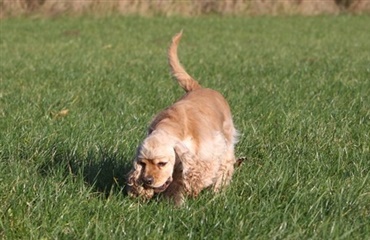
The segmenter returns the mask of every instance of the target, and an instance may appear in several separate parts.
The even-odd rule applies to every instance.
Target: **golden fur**
[[[177,47],[182,35],[182,31],[173,37],[168,53],[169,64],[173,75],[186,93],[182,98],[166,109],[160,112],[151,123],[148,130],[148,134],[138,149],[133,165],[128,178],[128,195],[149,199],[156,193],[161,193],[171,199],[178,205],[182,204],[185,196],[197,196],[202,189],[210,187],[216,192],[229,183],[233,174],[235,161],[234,150],[237,133],[234,127],[229,105],[222,95],[216,91],[201,87],[198,82],[191,77],[180,64],[177,54]]]

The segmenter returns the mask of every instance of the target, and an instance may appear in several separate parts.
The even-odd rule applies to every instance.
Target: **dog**
[[[204,188],[212,188],[214,192],[218,192],[229,184],[233,174],[236,161],[234,151],[238,133],[234,126],[229,105],[223,96],[217,91],[203,87],[192,77],[186,71],[179,61],[177,51],[178,45],[182,36],[182,31],[173,37],[168,52],[168,60],[172,75],[186,92],[184,96],[167,108],[156,115],[149,126],[147,136],[138,148],[136,156],[133,162],[133,169],[128,173],[127,190],[129,196],[149,199],[160,193],[173,201],[177,205],[183,205],[186,196],[196,197]]]

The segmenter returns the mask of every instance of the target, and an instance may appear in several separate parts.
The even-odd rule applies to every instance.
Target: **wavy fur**
[[[130,196],[150,199],[156,193],[161,193],[166,197],[174,201],[175,205],[182,205],[186,196],[196,197],[202,189],[210,187],[216,192],[230,183],[234,170],[235,159],[234,152],[234,147],[237,141],[237,132],[234,127],[230,110],[228,103],[220,93],[211,89],[203,88],[185,70],[180,63],[177,54],[177,48],[183,32],[174,35],[168,51],[169,64],[173,75],[177,80],[179,84],[187,93],[179,100],[155,116],[148,129],[148,134],[139,147],[133,164],[133,168],[129,174],[127,190]]]

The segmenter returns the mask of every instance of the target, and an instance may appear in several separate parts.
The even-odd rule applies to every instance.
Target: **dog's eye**
[[[136,162],[143,167],[145,167],[145,163],[143,162]]]
[[[160,167],[164,167],[167,163],[168,162],[159,162],[157,165]]]

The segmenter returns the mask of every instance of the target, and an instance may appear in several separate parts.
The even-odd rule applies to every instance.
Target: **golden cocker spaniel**
[[[174,201],[175,205],[182,205],[185,196],[197,196],[202,189],[210,187],[216,192],[229,183],[233,174],[235,161],[234,148],[237,141],[237,132],[234,126],[229,105],[223,96],[215,90],[204,88],[186,72],[180,63],[177,54],[177,48],[181,38],[182,31],[173,37],[168,53],[169,64],[173,75],[186,93],[182,98],[158,114],[150,124],[147,136],[139,147],[133,163],[133,167],[128,175],[127,186],[128,195],[136,197],[143,197],[149,200],[155,193],[160,193]]]

